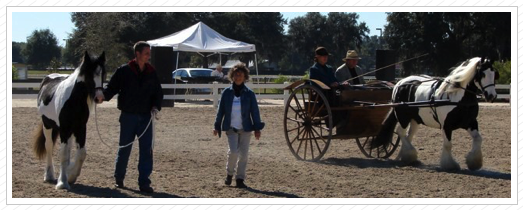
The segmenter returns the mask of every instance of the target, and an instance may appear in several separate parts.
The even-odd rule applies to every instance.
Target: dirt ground
[[[366,158],[359,150],[354,140],[333,140],[325,156],[318,162],[297,161],[287,146],[282,128],[284,106],[261,106],[262,119],[267,123],[260,141],[251,140],[246,182],[248,190],[224,186],[227,143],[225,135],[220,139],[212,135],[215,110],[212,106],[177,106],[173,108],[164,108],[156,125],[156,139],[154,153],[154,170],[151,178],[155,194],[140,194],[137,184],[137,144],[133,149],[125,182],[127,189],[114,189],[113,174],[119,128],[119,111],[111,104],[98,108],[98,120],[103,140],[112,147],[104,146],[97,137],[94,116],[89,121],[87,135],[87,158],[77,181],[70,190],[55,190],[53,184],[43,182],[44,162],[36,159],[31,149],[31,135],[39,119],[34,107],[13,107],[12,195],[16,198],[64,197],[213,197],[311,197],[318,198],[331,197],[342,198],[365,197],[397,197],[412,198],[423,197],[452,198],[457,197],[476,198],[489,197],[509,198],[511,189],[511,128],[510,124],[511,112],[509,106],[481,106],[479,120],[480,132],[483,137],[484,168],[476,172],[466,169],[465,156],[471,147],[471,139],[465,130],[458,130],[453,133],[453,154],[463,168],[460,172],[446,172],[439,170],[439,158],[443,141],[438,130],[422,127],[413,142],[418,151],[420,163],[413,166],[406,166],[397,161]],[[55,172],[59,172],[58,151],[54,149]]]

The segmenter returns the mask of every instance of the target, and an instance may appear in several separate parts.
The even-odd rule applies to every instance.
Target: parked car
[[[211,76],[213,69],[199,68],[181,68],[172,72],[172,78],[174,84],[203,84],[210,83],[216,79]],[[184,94],[188,93],[193,94],[210,94],[212,89],[206,88],[202,88],[200,89],[176,89],[175,94],[179,95],[180,94]]]

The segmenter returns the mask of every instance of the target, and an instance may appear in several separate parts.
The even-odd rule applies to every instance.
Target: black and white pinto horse
[[[37,156],[41,160],[46,156],[47,163],[44,176],[44,181],[49,182],[55,182],[54,168],[52,159],[53,147],[59,134],[61,144],[59,153],[61,165],[59,177],[57,181],[56,189],[70,189],[70,185],[75,182],[80,173],[82,165],[86,157],[86,151],[85,147],[86,137],[86,126],[89,116],[95,105],[95,97],[102,93],[102,85],[106,75],[105,66],[105,53],[103,53],[97,58],[91,58],[86,50],[81,64],[71,75],[55,74],[51,74],[45,77],[41,83],[37,101],[38,105],[38,112],[42,120],[35,135],[33,149]],[[70,157],[71,145],[75,138],[77,149],[76,156],[74,162],[70,163]]]
[[[412,163],[417,161],[417,152],[411,142],[420,124],[441,130],[443,137],[443,146],[440,161],[440,165],[443,170],[459,170],[460,166],[451,155],[452,146],[451,141],[452,131],[460,128],[466,129],[472,138],[472,148],[466,157],[466,164],[470,170],[479,170],[482,166],[482,153],[481,148],[482,138],[478,131],[478,123],[476,119],[479,110],[477,94],[479,90],[488,102],[493,102],[497,96],[495,89],[495,81],[499,76],[498,72],[493,69],[491,61],[487,59],[476,57],[463,62],[454,67],[450,75],[442,80],[419,76],[410,76],[399,81],[393,89],[392,98],[393,103],[447,100],[451,102],[433,103],[428,107],[398,106],[392,109],[385,120],[382,129],[378,135],[370,144],[370,148],[388,148],[395,128],[399,121],[396,131],[400,138],[402,144],[397,158],[405,163]]]

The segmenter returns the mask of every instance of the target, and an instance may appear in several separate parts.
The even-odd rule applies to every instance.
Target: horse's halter
[[[101,86],[99,87],[95,87],[95,90],[102,90],[103,92],[103,83],[105,79],[106,75],[105,66],[101,65],[100,65],[99,66],[101,70],[100,75],[100,84]]]
[[[99,82],[100,86],[98,87],[93,88],[95,89],[95,93],[94,97],[95,97],[99,94],[97,93],[103,93],[104,88],[103,87],[103,83],[105,79],[106,76],[105,67],[104,65],[98,65],[101,70],[99,77],[100,75],[100,84]],[[96,75],[99,72],[95,72]],[[96,87],[96,82],[95,85]]]
[[[493,67],[487,68],[482,69],[481,65],[480,67],[479,65],[476,70],[475,78],[474,80],[478,83],[481,88],[482,93],[485,92],[485,89],[492,86],[495,86],[495,82],[494,82],[491,84],[484,86],[483,85],[481,81],[482,77],[483,74],[484,76],[484,71],[485,71],[492,68]],[[499,79],[499,72],[494,70],[495,72],[495,76],[494,81],[498,79]]]

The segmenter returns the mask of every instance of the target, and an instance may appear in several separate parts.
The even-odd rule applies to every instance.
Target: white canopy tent
[[[254,44],[250,44],[225,37],[203,23],[199,22],[196,24],[183,30],[161,38],[147,41],[152,47],[172,47],[173,51],[177,51],[176,69],[178,69],[178,59],[180,51],[189,52],[195,52],[203,56],[201,53],[209,53],[220,54],[220,64],[221,62],[221,53],[235,53],[256,52],[255,46]],[[257,60],[256,53],[255,54],[255,67],[258,75]]]

